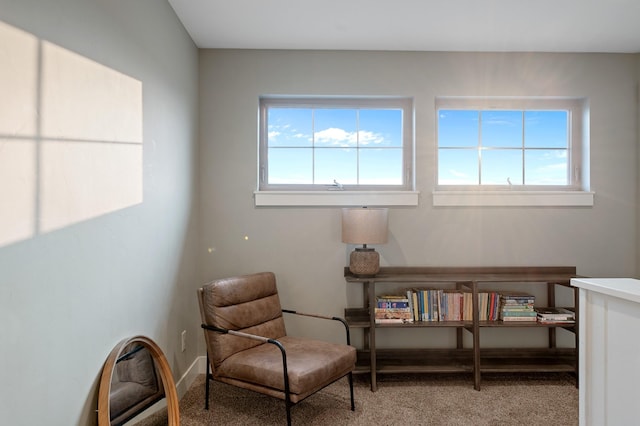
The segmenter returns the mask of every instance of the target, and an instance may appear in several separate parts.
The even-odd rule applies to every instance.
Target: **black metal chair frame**
[[[285,401],[287,420],[287,425],[291,426],[291,408],[293,404],[290,398],[290,390],[285,347],[276,339],[267,338],[260,336],[217,327],[204,324],[200,324],[202,328],[208,330],[256,340],[266,343],[272,344],[278,347],[282,355]],[[315,314],[303,313],[292,310],[282,309],[283,313],[337,321],[341,322],[345,328],[347,345],[350,345],[350,332],[348,324],[343,318],[337,317],[332,317]],[[205,394],[205,409],[209,409],[210,380],[214,380],[210,365],[209,355],[207,350],[207,364]],[[351,411],[355,411],[355,407],[353,383],[353,371],[347,374],[349,383],[351,404]]]

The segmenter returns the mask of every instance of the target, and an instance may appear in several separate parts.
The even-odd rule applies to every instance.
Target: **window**
[[[437,181],[439,189],[489,190],[493,189],[544,190],[579,190],[583,189],[583,134],[584,101],[579,99],[539,98],[518,99],[510,98],[488,98],[480,99],[458,98],[440,98],[436,101],[438,161]]]
[[[260,106],[259,191],[413,191],[413,121],[412,100],[408,98],[384,97],[349,98],[321,97],[304,98],[298,97],[261,97]]]
[[[438,104],[438,185],[484,188],[515,187],[519,189],[580,189],[581,137],[581,111],[578,103],[565,100],[546,100],[538,99],[534,101],[496,100],[487,100],[485,105],[478,104],[474,105],[467,100],[442,100]]]

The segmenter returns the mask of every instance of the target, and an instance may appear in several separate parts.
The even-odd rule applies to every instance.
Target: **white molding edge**
[[[433,191],[433,206],[520,206],[543,207],[592,207],[594,204],[594,199],[595,193],[586,191],[505,191]]]
[[[206,374],[206,356],[198,356],[193,362],[182,376],[176,383],[176,388],[179,400],[181,400],[187,392],[199,374]],[[130,420],[131,424],[137,423],[146,418],[167,407],[166,398],[162,399],[134,418]]]
[[[198,375],[205,374],[206,370],[206,356],[198,356],[187,370],[183,375],[176,383],[177,392],[180,399],[184,396],[194,382]]]
[[[573,278],[570,282],[572,286],[613,297],[629,301],[640,304],[640,280],[632,278],[579,278],[581,279]]]
[[[418,206],[420,191],[254,191],[255,205],[259,207],[327,206]]]

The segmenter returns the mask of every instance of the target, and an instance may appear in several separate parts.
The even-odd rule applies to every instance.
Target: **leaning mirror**
[[[114,347],[104,364],[99,387],[98,402],[98,426],[117,426],[122,425],[137,416],[160,400],[166,397],[167,404],[168,426],[179,426],[179,410],[178,399],[174,381],[169,365],[163,353],[156,343],[144,336],[136,336],[124,339]]]

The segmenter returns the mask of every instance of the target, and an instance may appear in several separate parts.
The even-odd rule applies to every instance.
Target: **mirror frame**
[[[168,426],[180,426],[179,407],[179,401],[175,384],[169,365],[162,351],[154,341],[147,337],[139,335],[132,337],[123,339],[113,348],[105,362],[100,380],[98,398],[98,426],[111,426],[110,405],[110,391],[113,372],[117,361],[127,346],[133,343],[138,343],[145,347],[150,353],[158,369],[165,394],[167,404]]]

